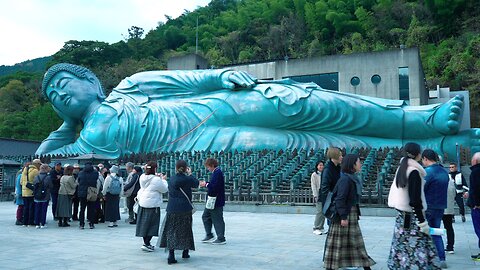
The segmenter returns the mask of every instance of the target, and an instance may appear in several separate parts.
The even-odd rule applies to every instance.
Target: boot
[[[189,258],[190,258],[189,252],[188,248],[187,250],[183,250],[182,257],[182,258],[186,258],[184,259]]]
[[[63,218],[63,227],[68,227],[71,225],[69,224],[68,223],[68,218]]]
[[[169,250],[169,254],[168,259],[167,261],[169,265],[172,264],[178,263],[177,262],[177,260],[175,258],[174,250]]]
[[[64,226],[61,219],[58,221],[58,227],[64,227]]]

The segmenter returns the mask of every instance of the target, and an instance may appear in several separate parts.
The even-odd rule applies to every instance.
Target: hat
[[[110,169],[110,173],[116,173],[116,175],[119,171],[119,167],[117,165],[113,165]]]
[[[64,168],[66,168],[71,165],[67,163],[67,164],[64,165]]]
[[[100,168],[104,168],[105,166],[101,163],[100,162],[97,166]]]
[[[32,162],[32,164],[41,164],[42,163],[40,159],[34,159]]]
[[[77,163],[76,162],[73,166],[73,168],[80,168],[80,165]]]
[[[56,161],[55,166],[60,165],[61,167],[62,163],[61,162],[57,162]]]

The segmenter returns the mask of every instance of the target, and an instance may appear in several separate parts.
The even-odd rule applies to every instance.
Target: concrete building
[[[314,82],[326,89],[381,98],[406,100],[411,105],[423,105],[428,104],[428,92],[425,86],[425,78],[418,50],[417,48],[407,48],[388,51],[348,54],[350,55],[336,55],[297,59],[289,59],[260,63],[230,66],[230,68],[249,72],[261,79],[275,79],[290,78],[302,82]]]

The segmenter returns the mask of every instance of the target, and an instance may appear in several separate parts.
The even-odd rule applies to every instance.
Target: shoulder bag
[[[189,202],[192,207],[192,215],[196,212],[196,208],[192,203],[182,188],[179,188],[186,198],[188,202]]]
[[[338,214],[335,207],[335,203],[334,198],[335,200],[334,194],[333,192],[329,192],[326,198],[325,203],[323,206],[323,207],[322,211],[325,217],[330,220],[335,220],[338,215]]]

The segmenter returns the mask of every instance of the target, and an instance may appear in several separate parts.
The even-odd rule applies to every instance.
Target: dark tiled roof
[[[0,138],[0,155],[3,156],[13,156],[30,155],[34,155],[41,142],[22,140],[10,139],[4,138]]]

